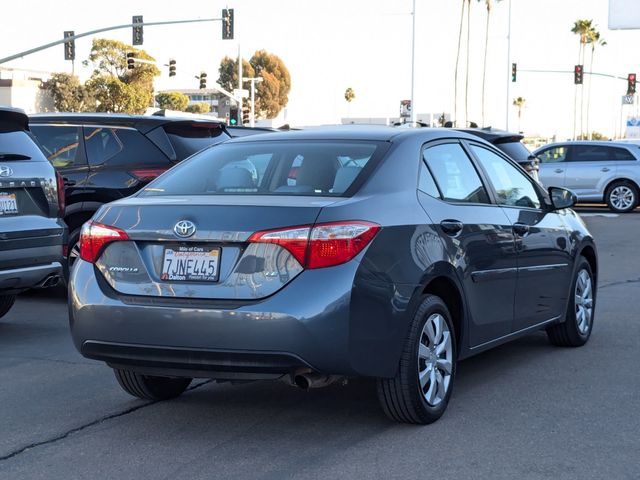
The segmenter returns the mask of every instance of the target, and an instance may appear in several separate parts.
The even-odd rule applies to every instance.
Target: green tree
[[[348,87],[345,92],[344,97],[347,102],[350,103],[355,99],[355,94],[354,90],[350,87]]]
[[[112,112],[143,113],[147,107],[152,106],[153,92],[153,79],[161,73],[154,63],[137,63],[134,69],[128,70],[126,54],[130,52],[134,53],[135,58],[155,63],[154,59],[143,50],[137,49],[120,41],[105,39],[94,39],[91,52],[88,60],[83,63],[86,65],[93,64],[94,70],[92,77],[87,81],[86,86],[98,102],[97,111]]]
[[[191,113],[200,114],[209,113],[211,110],[210,104],[209,104],[205,102],[200,102],[189,105],[186,109],[186,111]]]
[[[62,72],[53,74],[49,80],[43,84],[43,88],[50,93],[53,100],[55,110],[61,112],[74,112],[91,111],[95,109],[95,99],[90,92],[79,80],[77,76]]]
[[[87,81],[86,86],[92,93],[95,97],[97,101],[96,111],[101,112],[108,112],[138,114],[144,113],[147,107],[151,105],[153,95],[151,91],[140,85],[136,84],[128,84],[121,81],[116,77],[104,74],[93,76]]]
[[[256,84],[256,101],[255,110],[257,118],[275,118],[288,102],[288,97],[291,87],[291,81],[289,72],[284,63],[279,57],[264,50],[259,50],[254,53],[249,62],[243,61],[243,77],[262,77],[263,81]],[[218,84],[228,90],[236,89],[238,84],[237,69],[237,61],[226,56],[220,63]],[[243,82],[243,88],[250,89],[250,82]]]
[[[229,57],[225,56],[221,61],[218,73],[219,73],[218,84],[223,88],[230,92],[234,89],[238,89],[238,64],[237,59],[233,59]],[[243,59],[243,77],[249,78],[256,76],[253,68],[249,62]],[[250,82],[243,82],[243,89],[250,89]]]
[[[187,109],[189,98],[185,95],[179,92],[162,92],[156,95],[156,101],[158,104],[159,108],[164,109],[180,111],[184,111]]]

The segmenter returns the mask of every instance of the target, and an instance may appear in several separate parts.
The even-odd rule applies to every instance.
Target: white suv
[[[568,189],[575,193],[579,202],[606,202],[611,210],[618,213],[625,213],[633,210],[638,206],[640,195],[640,145],[629,142],[591,141],[576,141],[550,144],[538,149],[534,153],[540,160],[539,176],[541,183],[547,187],[560,187]]]

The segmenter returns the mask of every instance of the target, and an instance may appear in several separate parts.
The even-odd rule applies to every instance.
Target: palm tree
[[[467,24],[466,65],[466,69],[465,76],[466,74],[465,85],[465,123],[464,127],[468,125],[468,98],[469,76],[469,71],[470,49],[470,26],[471,0],[467,0]]]
[[[523,109],[526,102],[526,101],[523,97],[519,96],[513,100],[513,106],[517,107],[518,109],[518,132],[521,132],[521,119],[522,109]]]
[[[571,32],[580,36],[578,64],[580,65],[584,65],[584,52],[586,43],[587,43],[589,30],[592,30],[592,20],[580,19],[575,21]],[[576,85],[574,96],[574,127],[573,138],[576,139],[576,125],[577,103],[577,98],[578,88]],[[582,134],[582,126],[581,124],[580,129]],[[582,118],[582,108],[581,110],[581,120]]]
[[[482,90],[482,103],[481,124],[484,128],[485,124],[485,89],[486,81],[487,59],[489,37],[490,17],[491,11],[493,4],[493,0],[478,0],[478,2],[484,1],[486,6],[487,14],[486,20],[485,41],[485,45],[483,67]],[[494,0],[498,2],[502,0]]]
[[[462,0],[462,5],[460,21],[458,43],[456,61],[455,65],[454,80],[454,126],[457,121],[458,117],[457,113],[457,97],[458,75],[458,71],[460,55],[463,27],[464,22],[465,4],[466,0]]]
[[[593,64],[594,58],[594,54],[596,46],[605,46],[607,43],[601,36],[600,32],[594,27],[589,30],[588,35],[587,43],[591,44],[591,55],[589,69],[587,101],[586,118],[586,128],[587,138],[591,138],[589,126],[590,108],[591,89]]]

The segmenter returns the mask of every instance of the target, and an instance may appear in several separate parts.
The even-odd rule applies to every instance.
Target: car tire
[[[71,269],[74,263],[79,257],[79,243],[81,228],[77,228],[70,233],[68,239],[68,244],[67,257],[64,263],[63,272],[65,284],[68,285],[70,277]]]
[[[0,318],[7,314],[12,307],[15,302],[16,296],[17,295],[1,295],[0,298]]]
[[[155,401],[171,399],[177,397],[183,393],[190,384],[192,380],[191,378],[174,378],[144,375],[128,370],[114,368],[114,373],[119,384],[124,391],[133,396],[142,399]]]
[[[620,180],[622,181],[617,181],[610,185],[605,194],[605,200],[610,209],[614,212],[619,213],[626,213],[635,209],[638,205],[639,199],[638,188],[631,182]]]
[[[579,257],[578,264],[571,287],[567,311],[564,322],[552,326],[546,329],[550,343],[557,346],[572,347],[578,347],[584,345],[588,340],[592,332],[595,309],[596,294],[594,277],[590,265],[584,257]]]
[[[386,415],[391,419],[402,423],[429,424],[439,419],[446,410],[451,393],[456,369],[456,338],[452,320],[448,308],[441,298],[433,295],[424,295],[414,316],[405,342],[396,376],[392,378],[381,378],[377,380],[377,390],[379,401]]]

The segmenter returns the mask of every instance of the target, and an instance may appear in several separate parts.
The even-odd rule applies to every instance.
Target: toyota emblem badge
[[[177,223],[174,227],[174,233],[178,236],[184,238],[191,237],[196,231],[196,227],[194,223],[190,221],[186,220],[182,220]]]

